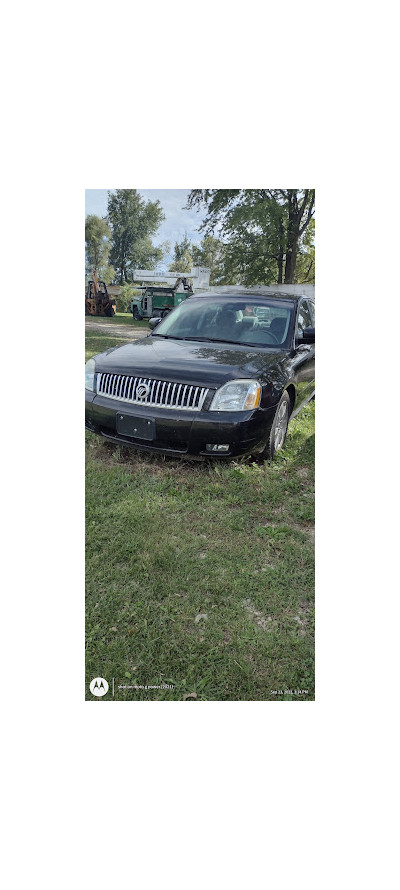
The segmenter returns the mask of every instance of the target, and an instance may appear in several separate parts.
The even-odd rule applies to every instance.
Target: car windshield
[[[167,338],[200,340],[215,342],[224,342],[263,347],[289,347],[294,307],[288,302],[256,297],[240,300],[232,300],[222,297],[213,299],[199,297],[188,299],[167,316],[157,327],[153,335]]]

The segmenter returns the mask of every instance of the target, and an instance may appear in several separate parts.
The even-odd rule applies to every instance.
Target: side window
[[[310,313],[312,325],[312,327],[315,327],[315,305],[313,301],[312,300],[308,300],[308,306]]]
[[[298,314],[296,336],[302,339],[303,330],[308,327],[312,327],[311,318],[309,310],[307,303],[303,301],[300,306]]]

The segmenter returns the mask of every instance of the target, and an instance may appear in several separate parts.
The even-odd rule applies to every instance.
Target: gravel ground
[[[98,323],[94,321],[88,320],[85,319],[85,328],[91,330],[104,333],[128,340],[139,339],[144,337],[150,332],[150,328],[135,329],[122,324],[120,325],[116,324]]]

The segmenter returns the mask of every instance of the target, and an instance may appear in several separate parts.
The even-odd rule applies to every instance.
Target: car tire
[[[161,311],[161,318],[164,318],[169,314],[170,310],[168,309]]]
[[[138,307],[136,306],[135,305],[132,309],[132,315],[134,320],[139,320],[139,316]]]
[[[259,458],[263,460],[272,460],[276,452],[280,450],[283,446],[286,438],[288,424],[291,411],[291,404],[289,394],[285,391],[282,396],[276,410],[274,418],[267,443]]]

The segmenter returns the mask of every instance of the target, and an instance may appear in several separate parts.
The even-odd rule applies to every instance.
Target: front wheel
[[[268,459],[272,460],[276,452],[280,450],[283,446],[286,438],[287,431],[290,414],[290,398],[287,392],[284,392],[278,405],[276,411],[267,444],[264,450],[260,456],[263,460]]]

